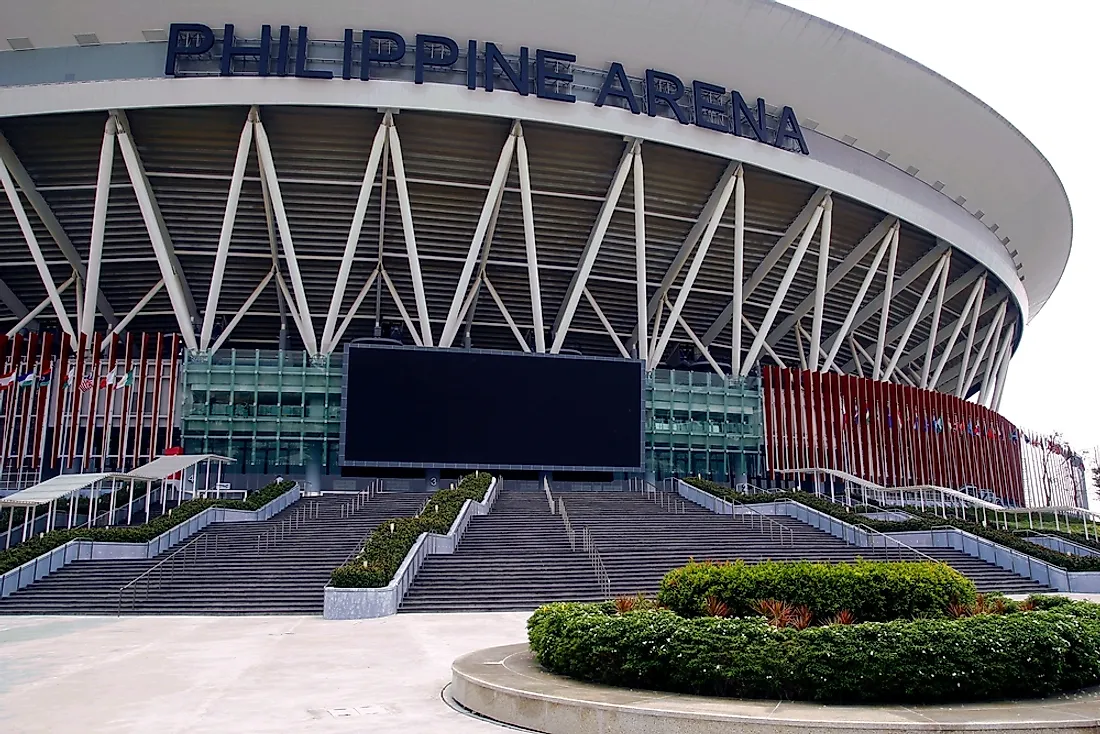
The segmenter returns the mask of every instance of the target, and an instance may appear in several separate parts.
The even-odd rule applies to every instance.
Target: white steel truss
[[[33,308],[26,311],[20,320],[5,333],[9,338],[15,335],[30,324],[41,314],[52,305],[52,298],[49,296]],[[57,288],[58,294],[62,294],[75,283],[76,275],[73,274]]]

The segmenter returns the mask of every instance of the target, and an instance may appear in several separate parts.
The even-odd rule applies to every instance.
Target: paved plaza
[[[450,681],[452,660],[475,649],[524,641],[527,613],[402,615],[378,620],[335,622],[309,617],[0,617],[0,728],[6,734],[68,733],[211,734],[262,732],[481,733],[504,730],[457,713],[441,701],[441,691]]]

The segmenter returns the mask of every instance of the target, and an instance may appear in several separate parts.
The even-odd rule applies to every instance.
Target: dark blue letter
[[[232,60],[234,56],[258,56],[258,76],[268,76],[271,40],[271,25],[263,25],[261,31],[261,38],[259,47],[236,46],[234,40],[234,24],[225,24],[224,29],[220,76],[232,76]]]
[[[557,61],[575,64],[576,56],[572,54],[538,49],[536,53],[536,95],[541,98],[573,103],[576,99],[575,95],[560,92],[548,85],[548,82],[564,82],[572,84],[573,80],[573,73],[552,71],[547,68],[550,61]]]
[[[740,93],[735,90],[732,94],[732,108],[731,112],[733,124],[733,134],[738,136],[749,137],[743,130],[742,121],[742,116],[747,119],[753,135],[761,142],[767,142],[768,134],[765,102],[763,98],[757,98],[757,118],[755,119]]]
[[[608,97],[615,97],[625,100],[633,114],[640,114],[640,107],[637,99],[634,94],[625,71],[621,63],[614,61],[608,71],[595,104],[598,107],[604,106]],[[619,88],[614,87],[616,81]]]
[[[486,91],[494,91],[494,66],[500,67],[516,91],[523,96],[529,95],[529,59],[527,47],[520,47],[519,70],[514,69],[494,43],[488,42],[485,46],[485,60],[484,87]]]
[[[190,23],[180,24],[174,23],[170,25],[165,71],[165,76],[176,76],[176,61],[178,56],[199,55],[210,51],[214,43],[214,35],[211,29],[207,25]],[[192,44],[194,34],[198,35],[197,43]],[[186,39],[179,38],[186,33]]]
[[[289,51],[290,37],[291,33],[289,25],[282,25],[280,29],[278,52],[276,67],[276,74],[280,76],[288,76]]]
[[[687,112],[677,102],[683,95],[685,90],[682,81],[674,75],[647,68],[646,77],[647,111],[649,116],[653,117],[657,116],[657,101],[664,101],[674,113],[678,121],[682,124],[689,124]],[[672,86],[673,92],[659,91],[657,85],[658,81],[664,81]]]
[[[469,40],[467,54],[467,86],[469,90],[476,90],[477,86],[477,74],[478,70],[477,63],[477,40]]]
[[[343,80],[349,80],[352,78],[353,56],[354,38],[352,29],[346,28],[344,32],[342,75]]]
[[[424,84],[424,71],[426,66],[437,67],[451,67],[457,62],[459,54],[457,43],[451,38],[441,36],[417,34],[416,39],[414,80],[416,84]],[[428,45],[443,45],[446,50],[441,60],[436,60],[429,55]]]
[[[792,139],[798,142],[800,152],[804,155],[809,155],[809,150],[792,107],[785,106],[782,111],[777,129],[776,138],[774,144],[777,147],[783,147],[784,142],[788,139]]]
[[[363,30],[362,35],[361,66],[360,79],[364,81],[369,80],[369,68],[371,62],[394,63],[401,61],[406,53],[406,43],[403,37],[395,32],[374,30]],[[377,53],[371,50],[371,42],[376,39],[379,41]],[[392,45],[391,50],[383,51],[383,41],[389,41]]]
[[[334,76],[331,70],[306,70],[308,40],[307,35],[308,28],[305,26],[299,26],[298,31],[295,76],[303,78],[309,78],[330,79]]]
[[[695,124],[701,127],[722,132],[729,132],[728,123],[728,111],[724,104],[718,104],[707,99],[708,96],[712,98],[722,98],[727,91],[722,87],[699,81],[693,81],[693,92]],[[726,122],[715,121],[708,113],[713,113],[727,115]]]

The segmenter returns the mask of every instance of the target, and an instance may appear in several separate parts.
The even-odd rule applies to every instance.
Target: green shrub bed
[[[925,562],[864,562],[837,564],[805,562],[746,564],[740,561],[734,563],[692,563],[668,573],[662,581],[657,602],[683,617],[695,617],[707,614],[708,605],[722,604],[730,616],[752,615],[757,601],[775,599],[806,608],[814,619],[823,619],[847,611],[860,621],[887,621],[902,618],[944,616],[951,605],[967,605],[975,602],[976,591],[973,583],[945,564]]]
[[[1066,554],[1037,545],[1014,533],[951,517],[945,518],[906,507],[905,512],[915,516],[915,520],[897,521],[874,520],[849,511],[843,506],[810,493],[795,491],[773,493],[765,500],[759,495],[747,495],[711,481],[698,478],[686,478],[684,482],[722,499],[749,504],[776,499],[790,499],[837,518],[855,524],[862,524],[883,533],[930,530],[937,527],[951,526],[997,543],[1058,567],[1072,571],[1100,571],[1100,557],[1079,556]],[[1082,536],[1067,534],[1065,537],[1087,545]]]
[[[826,703],[940,703],[1040,697],[1100,684],[1100,605],[1063,600],[1046,610],[1020,611],[1018,605],[1006,605],[1000,614],[984,612],[958,618],[910,619],[852,624],[834,623],[803,628],[779,627],[762,617],[683,617],[672,611],[635,605],[633,611],[619,612],[616,604],[551,604],[536,611],[528,622],[529,645],[541,665],[551,672],[598,684],[713,696],[814,701]]]
[[[460,511],[466,500],[482,501],[493,479],[487,472],[464,476],[456,487],[440,490],[432,494],[422,513],[418,516],[394,518],[382,521],[368,538],[361,553],[350,562],[335,569],[330,576],[330,586],[341,588],[379,588],[389,584],[409,551],[422,533],[446,534]]]
[[[103,542],[136,543],[150,541],[210,507],[220,507],[229,509],[256,510],[290,490],[295,484],[290,481],[272,483],[251,494],[244,500],[219,500],[197,499],[184,502],[167,514],[153,518],[150,522],[139,525],[92,528],[77,528],[56,530],[44,533],[6,551],[0,551],[0,575],[72,540],[85,539]],[[128,501],[128,496],[122,496],[122,501]]]

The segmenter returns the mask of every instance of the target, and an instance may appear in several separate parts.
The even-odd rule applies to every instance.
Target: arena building
[[[832,469],[884,486],[926,484],[991,492],[1007,503],[1029,503],[1020,429],[996,413],[1022,331],[1055,290],[1069,256],[1073,221],[1065,191],[1047,160],[1017,129],[971,94],[913,61],[844,29],[770,1],[490,3],[289,3],[39,1],[0,9],[7,47],[0,55],[0,315],[4,387],[0,475],[13,488],[59,472],[124,470],[173,448],[231,456],[240,475],[309,474],[316,483],[399,466],[411,474],[476,466],[707,475],[725,481],[792,481],[807,469]],[[453,391],[532,413],[500,431],[525,430],[548,450],[522,459],[376,455],[361,463],[344,454],[347,431],[415,430],[450,410],[446,392],[429,404],[393,374],[348,372],[348,346],[357,340],[406,354],[469,353],[533,364],[638,364],[637,460],[555,456],[561,445],[530,427],[577,425],[576,405],[597,406],[583,421],[606,433],[620,432],[624,411],[578,374],[565,383],[550,369],[529,391],[565,385],[544,422],[520,392],[455,382]],[[1073,503],[1080,489],[1067,483],[1044,503]],[[370,387],[349,415],[349,381]],[[423,378],[448,384],[447,366]]]

